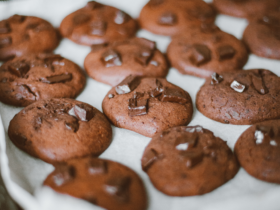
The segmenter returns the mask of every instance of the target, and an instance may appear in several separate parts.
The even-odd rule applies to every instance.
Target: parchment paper
[[[153,187],[147,175],[141,170],[140,161],[143,152],[150,139],[134,132],[112,126],[113,130],[113,140],[111,146],[99,157],[110,159],[122,163],[137,172],[144,182],[149,198],[149,210],[232,210],[246,210],[250,209],[259,210],[280,210],[280,186],[260,181],[250,176],[241,168],[235,178],[212,192],[205,195],[179,198],[166,196]],[[64,195],[59,195],[46,187],[42,188],[42,183],[46,176],[53,170],[52,166],[37,159],[33,158],[16,148],[10,141],[7,135],[8,126],[10,121],[21,109],[0,103],[0,112],[3,122],[3,127],[0,119],[0,143],[2,176],[12,197],[25,209],[32,210],[90,210],[101,209],[81,200]],[[19,0],[10,2],[0,2],[0,20],[7,18],[13,14],[32,15],[46,19],[56,27],[58,27],[63,18],[70,13],[85,5],[87,0]],[[218,136],[227,141],[229,146],[233,149],[235,143],[240,135],[249,126],[240,126],[221,124],[205,117],[195,109],[190,125],[200,125],[214,132]],[[77,99],[89,103],[101,111],[101,104],[104,97],[111,87],[87,77],[87,86]],[[194,104],[197,91],[204,82],[204,79],[179,74],[173,67],[167,76],[167,80],[179,86],[189,92]],[[78,45],[64,38],[55,52],[75,62],[82,67],[84,59],[90,51],[89,47]],[[243,31],[247,24],[247,20],[219,15],[215,23],[223,30],[241,38]],[[147,0],[99,0],[99,2],[115,6],[127,12],[133,17],[137,18],[142,7],[146,4]],[[244,69],[255,68],[266,68],[280,75],[280,61],[265,59],[252,55]],[[144,30],[138,31],[138,36],[147,38],[156,41],[158,48],[165,52],[171,38],[152,34]]]

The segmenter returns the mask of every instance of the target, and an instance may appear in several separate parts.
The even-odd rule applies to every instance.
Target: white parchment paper
[[[210,193],[201,196],[183,197],[169,197],[156,190],[152,185],[148,177],[141,169],[140,161],[142,154],[150,139],[134,132],[112,126],[113,130],[113,140],[111,146],[99,157],[110,159],[122,163],[137,172],[144,182],[149,198],[149,210],[186,210],[249,210],[280,210],[280,186],[260,181],[250,176],[241,168],[234,179]],[[10,141],[6,133],[10,120],[22,109],[6,105],[0,102],[0,114],[2,121],[0,119],[0,148],[2,176],[12,197],[26,210],[95,210],[102,209],[84,201],[64,195],[60,195],[47,188],[42,188],[42,183],[48,174],[53,170],[52,166],[37,159],[33,158],[16,148]],[[63,18],[70,13],[85,5],[88,0],[19,0],[8,2],[0,2],[0,20],[7,18],[13,14],[32,15],[46,19],[58,28]],[[214,132],[218,136],[227,141],[229,146],[233,148],[236,141],[240,135],[249,126],[239,126],[222,124],[209,119],[194,109],[193,119],[189,125],[200,125]],[[101,104],[104,97],[111,87],[88,78],[86,87],[77,99],[89,103],[101,111]],[[204,79],[179,74],[173,67],[167,76],[167,80],[179,86],[189,92],[194,104],[197,91],[204,82]],[[75,62],[82,67],[84,59],[90,51],[89,47],[78,45],[64,38],[55,52]],[[240,38],[247,24],[247,20],[220,15],[216,22],[221,29]],[[99,2],[115,6],[125,11],[135,18],[139,15],[141,8],[146,4],[147,0],[99,0]],[[269,69],[280,76],[280,61],[265,59],[252,55],[244,69],[255,68],[264,68]],[[164,52],[170,41],[169,37],[156,35],[144,30],[140,30],[137,35],[156,41],[159,49]]]

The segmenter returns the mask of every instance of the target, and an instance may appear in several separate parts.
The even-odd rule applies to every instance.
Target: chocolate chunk
[[[137,54],[135,58],[136,62],[140,63],[143,66],[147,66],[147,65],[150,61],[153,56],[153,51],[147,50],[142,50],[141,52]]]
[[[256,142],[256,144],[260,144],[265,143],[265,142],[270,143],[272,138],[275,138],[276,136],[274,132],[272,127],[268,126],[262,126],[258,125],[257,127],[256,125],[256,129],[254,135]]]
[[[77,14],[77,15],[73,17],[73,24],[76,25],[80,25],[85,23],[89,21],[90,20],[90,16],[85,14]]]
[[[242,93],[245,89],[246,88],[245,85],[243,85],[238,82],[234,80],[231,84],[230,87],[237,92]]]
[[[75,115],[79,120],[84,121],[90,121],[94,116],[93,108],[91,106],[84,104],[79,104],[74,106],[74,111]]]
[[[140,83],[140,78],[137,76],[133,75],[129,75],[129,76],[125,78],[122,82],[115,87],[116,92],[119,94],[126,94],[134,90]]]
[[[135,92],[133,96],[134,99],[138,99],[139,98],[144,97],[145,94],[143,94],[145,93]]]
[[[158,66],[160,64],[156,61],[152,60],[150,63],[151,65]]]
[[[0,38],[0,48],[3,48],[8,46],[12,44],[12,38],[9,36],[5,37]]]
[[[119,201],[124,202],[128,202],[129,200],[129,188],[131,181],[130,177],[113,177],[107,181],[105,185],[105,189],[107,193],[116,197]]]
[[[91,10],[100,8],[104,6],[104,5],[99,3],[95,1],[90,1],[86,4],[85,8],[88,9],[90,9]]]
[[[159,20],[158,21],[159,24],[163,25],[167,25],[171,26],[176,24],[177,22],[177,15],[171,12],[167,12],[163,14],[162,14]]]
[[[152,150],[148,150],[143,156],[142,163],[142,170],[146,172],[147,172],[147,171],[156,160],[158,160],[158,154],[154,149],[150,149]]]
[[[106,33],[107,25],[107,23],[103,21],[94,21],[90,23],[90,32],[89,32],[91,35],[102,36]]]
[[[280,23],[280,20],[279,19],[272,16],[266,15],[262,17],[260,21],[260,22],[268,25],[273,27],[276,26],[274,27],[279,27]]]
[[[22,23],[24,20],[25,22],[26,16],[18,15],[17,14],[12,16],[8,19],[13,23]]]
[[[89,163],[88,164],[88,170],[89,174],[93,175],[98,174],[106,174],[107,172],[107,163],[104,161],[96,159],[90,159]]]
[[[98,51],[108,46],[108,43],[103,43],[105,44],[99,44],[93,45],[91,46],[91,50],[94,52]]]
[[[159,99],[163,102],[169,102],[182,104],[182,105],[187,103],[187,99],[185,95],[186,94],[184,94],[180,91],[176,89],[172,89],[166,88],[161,95]]]
[[[212,85],[218,84],[223,81],[223,77],[217,73],[214,72],[211,76],[212,77],[211,82]]]
[[[10,72],[11,73],[17,76],[18,77],[24,78],[24,77],[30,69],[30,66],[26,63],[22,61],[17,61],[15,62],[14,62],[10,64],[9,63],[8,69]]]
[[[252,74],[252,82],[253,86],[257,91],[259,93],[263,95],[268,93],[268,90],[265,85],[263,79],[261,75]]]
[[[9,23],[7,21],[3,20],[4,21],[0,21],[0,34],[3,34],[11,32],[11,29]]]
[[[150,5],[148,6],[157,6],[163,3],[165,1],[163,0],[150,0],[148,4]]]
[[[229,45],[224,45],[226,46],[222,46],[217,49],[218,54],[219,58],[220,61],[229,59],[233,58],[236,52],[236,51],[233,47]]]
[[[195,147],[197,143],[198,139],[198,135],[195,133],[193,133],[192,136],[183,135],[177,138],[175,142],[175,148],[180,151],[186,151],[191,149]]]
[[[62,83],[72,80],[72,74],[70,73],[65,73],[65,74],[50,76],[51,77],[46,77],[46,79],[43,79],[42,82],[50,84],[58,83]]]
[[[211,52],[209,48],[205,45],[201,44],[194,44],[192,47],[192,53],[190,57],[190,60],[194,65],[198,66],[206,63],[210,61],[211,59]]]
[[[198,164],[203,160],[204,155],[202,151],[191,150],[191,151],[182,152],[180,153],[183,157],[187,159],[186,164],[187,168],[192,168]]]
[[[79,124],[77,119],[75,118],[70,117],[72,118],[67,118],[65,121],[65,125],[67,129],[72,131],[76,133],[77,132],[79,128]]]
[[[74,167],[73,166],[69,166],[64,164],[60,165],[56,168],[56,169],[53,176],[53,180],[56,186],[61,186],[73,180],[75,177],[76,172]]]
[[[184,130],[190,133],[195,133],[196,132],[200,133],[204,133],[203,128],[204,127],[198,126],[189,126]]]
[[[9,80],[7,78],[3,78],[0,82],[3,83],[5,83]]]
[[[128,21],[129,17],[127,14],[120,10],[119,9],[116,13],[116,15],[114,21],[115,23],[120,25],[121,24],[126,23],[124,22]]]
[[[130,100],[129,98],[128,113],[130,117],[145,115],[147,114],[147,110],[148,100],[143,98],[131,98]]]
[[[152,97],[156,97],[160,95],[164,90],[164,89],[161,83],[158,79],[155,79],[155,84],[156,88],[151,91],[150,96]]]
[[[132,42],[142,47],[152,50],[152,51],[156,49],[156,43],[153,41],[147,40],[149,39],[141,38],[136,38],[132,40]]]
[[[114,98],[114,94],[110,94],[109,93],[108,98],[112,99],[110,98]]]
[[[47,53],[42,53],[40,54],[36,57],[45,61],[43,62],[51,62],[60,60],[64,59],[61,55],[57,54]]]
[[[38,24],[40,23],[31,23],[26,26],[26,30],[33,30],[40,25]]]
[[[121,56],[120,57],[119,53],[112,49],[108,49],[107,51],[102,54],[102,60],[106,67],[120,66],[122,65]]]
[[[212,33],[220,29],[214,24],[204,23],[205,22],[201,23],[201,31],[204,33]]]
[[[34,101],[36,100],[36,96],[27,85],[20,85],[17,90],[18,94],[17,92],[16,97],[19,100],[24,99],[28,100],[32,100]]]

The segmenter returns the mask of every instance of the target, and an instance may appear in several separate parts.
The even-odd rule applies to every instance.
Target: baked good
[[[235,176],[239,169],[239,165],[235,156],[226,143],[226,141],[214,136],[212,132],[199,126],[181,126],[168,129],[155,135],[145,149],[141,162],[142,164],[142,168],[148,175],[153,185],[160,191],[171,196],[186,196],[201,195],[209,192],[224,184]]]
[[[19,106],[26,106],[41,99],[60,98],[75,98],[84,88],[86,80],[83,72],[78,65],[69,60],[64,58],[59,55],[49,54],[29,54],[23,56],[17,57],[4,63],[0,68],[0,101],[10,105]]]
[[[248,59],[248,52],[243,42],[234,37],[234,36],[222,31],[214,25],[205,25],[200,28],[187,31],[187,33],[183,33],[173,38],[167,50],[167,56],[173,67],[183,74],[187,74],[205,78],[209,77],[215,72],[220,74],[221,73],[240,70],[246,63]]]
[[[188,0],[183,1],[181,0],[151,0],[142,8],[139,18],[139,22],[141,27],[156,34],[171,36],[181,33],[185,30],[189,28],[194,26],[199,27],[202,23],[207,24],[213,23],[215,20],[216,13],[213,8],[202,0],[198,0],[194,1]]]
[[[251,21],[245,30],[243,35],[243,39],[252,53],[262,57],[276,59],[280,59],[280,11],[272,13],[262,16]]]
[[[169,128],[181,125],[187,125],[191,120],[193,111],[192,102],[188,93],[182,89],[166,81],[166,79],[158,78],[141,78],[136,76],[130,75],[118,85],[111,89],[105,97],[102,103],[103,112],[111,122],[111,123],[117,127],[123,128],[134,131],[148,137],[151,137],[155,134]]]
[[[7,60],[12,58],[16,56],[20,56],[25,55],[32,53],[47,53],[51,52],[58,46],[59,42],[59,37],[57,32],[51,24],[45,20],[40,18],[31,16],[14,15],[9,18],[1,21],[0,22],[0,60]]]
[[[131,74],[136,75],[147,77],[165,77],[168,72],[168,67],[167,62],[164,55],[156,48],[156,43],[152,41],[142,38],[137,37],[124,41],[115,42],[106,46],[107,45],[93,45],[92,50],[85,59],[84,64],[85,69],[89,76],[98,81],[114,86],[120,83],[124,79]]]
[[[41,159],[46,162],[51,163],[62,162],[72,158],[76,158],[91,155],[98,156],[110,145],[112,136],[112,130],[110,124],[104,115],[99,111],[90,105],[82,102],[71,99],[50,99],[48,100],[41,100],[28,106],[21,111],[11,120],[8,131],[8,134],[11,140],[17,147],[30,155]]]
[[[236,17],[245,18],[254,18],[255,15],[266,14],[264,13],[269,13],[272,11],[277,11],[280,7],[280,1],[278,0],[213,0],[213,3],[218,12],[224,14]]]
[[[211,78],[208,78],[197,94],[196,102],[197,109],[205,116],[219,122],[241,125],[248,125],[272,119],[276,119],[280,117],[280,109],[278,108],[280,103],[280,97],[279,93],[280,89],[279,84],[280,78],[269,70],[259,69],[250,69],[252,70],[239,71],[235,73],[225,73],[221,75],[214,73]]]
[[[63,37],[65,37],[79,44],[86,45],[101,44],[121,40],[126,40],[126,39],[134,36],[137,30],[137,24],[135,20],[131,18],[128,14],[116,8],[99,3],[94,1],[91,1],[86,4],[86,6],[72,13],[65,17],[61,23],[60,27],[60,31]]]
[[[44,182],[44,185],[50,187],[57,192],[70,195],[82,199],[109,210],[145,210],[147,207],[147,195],[143,183],[137,174],[127,167],[119,163],[108,160],[88,157],[87,158],[70,160],[64,163],[56,165],[55,170],[48,176]]]
[[[249,174],[258,179],[269,182],[276,183],[280,184],[280,169],[279,165],[280,161],[280,120],[271,120],[255,124],[247,129],[239,138],[235,145],[235,153],[238,159],[240,164]]]

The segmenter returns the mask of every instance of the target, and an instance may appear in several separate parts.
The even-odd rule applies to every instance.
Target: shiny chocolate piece
[[[142,51],[138,54],[137,54],[135,58],[136,62],[140,63],[143,66],[147,66],[153,56],[153,51],[148,50],[144,50]]]
[[[103,53],[102,56],[102,60],[104,63],[106,67],[121,66],[122,64],[121,58],[120,54],[116,51],[112,49],[109,49]]]
[[[84,121],[90,121],[94,116],[93,108],[92,107],[85,104],[78,104],[80,105],[75,105],[74,107],[74,111],[75,115],[79,120]]]
[[[231,84],[230,87],[237,92],[241,93],[244,92],[245,88],[246,88],[245,85],[243,85],[238,82],[234,80]]]
[[[104,5],[99,3],[95,1],[90,1],[86,4],[85,8],[91,10],[100,8],[104,6]]]
[[[135,99],[139,98],[144,97],[145,94],[144,93],[136,92],[135,92],[133,96],[134,100]]]
[[[85,23],[89,21],[90,20],[90,16],[85,14],[77,14],[77,15],[73,17],[73,24],[76,25],[80,25]]]
[[[128,113],[130,117],[138,116],[145,115],[146,115],[148,111],[147,110],[148,103],[148,99],[140,98],[131,98],[130,100],[129,98]]]
[[[176,150],[182,151],[186,151],[190,150],[196,146],[198,140],[198,136],[195,132],[191,137],[187,137],[186,135],[183,135],[179,137],[175,140],[175,146]]]
[[[107,25],[107,23],[103,21],[94,21],[90,23],[90,33],[91,35],[102,36],[106,33]]]
[[[119,201],[124,202],[128,202],[129,200],[129,188],[131,181],[130,177],[113,177],[107,181],[105,185],[105,191],[109,194],[117,198]]]
[[[73,166],[69,166],[65,164],[63,164],[56,167],[55,173],[52,178],[53,178],[53,182],[57,185],[55,186],[61,186],[66,184],[74,179],[75,177],[76,172],[74,167]]]
[[[0,38],[0,48],[3,48],[8,46],[12,44],[12,38],[9,36],[5,37]]]
[[[267,143],[273,146],[277,146],[277,142],[275,140],[279,139],[279,133],[274,133],[274,131],[272,127],[270,126],[262,126],[258,125],[256,128],[254,135],[255,139],[255,143],[258,145],[263,143]]]
[[[116,13],[116,15],[114,21],[115,23],[120,25],[121,24],[126,23],[124,22],[128,21],[129,17],[126,13],[120,10],[119,9]]]
[[[24,22],[26,18],[26,16],[18,15],[17,14],[12,16],[8,19],[13,23],[17,23],[18,24]]]
[[[163,25],[167,25],[172,26],[176,24],[178,20],[177,19],[177,15],[171,12],[167,12],[163,14],[162,15],[158,21],[159,24]]]
[[[88,165],[88,170],[89,174],[93,175],[100,174],[106,174],[108,170],[107,169],[107,162],[97,159],[90,159]]]
[[[132,40],[133,43],[137,43],[136,44],[146,48],[152,50],[152,51],[156,49],[156,43],[153,41],[147,40],[149,39],[141,38],[136,38]]]
[[[224,45],[226,46],[222,46],[217,49],[218,54],[219,58],[220,61],[229,59],[233,58],[236,53],[236,51],[233,47],[229,45]]]
[[[260,74],[256,75],[257,74],[252,74],[252,83],[254,87],[257,91],[259,93],[262,95],[264,95],[268,93],[268,90],[265,85],[262,77]]]
[[[187,168],[192,168],[198,164],[203,160],[204,155],[202,151],[196,150],[190,150],[192,151],[181,152],[180,154],[186,158],[186,164]]]
[[[96,44],[91,46],[91,50],[95,52],[100,50],[108,46],[108,43],[103,43],[105,44]]]
[[[114,98],[114,94],[110,94],[109,93],[108,98],[112,99],[110,98]]]
[[[148,150],[143,156],[142,163],[142,170],[146,172],[147,172],[147,171],[151,166],[154,162],[158,160],[158,154],[154,149],[150,149],[152,150]]]
[[[192,47],[192,55],[190,56],[190,60],[194,65],[199,66],[208,62],[211,60],[211,52],[209,48],[205,45],[201,44],[194,44]]]
[[[23,99],[28,99],[34,101],[36,100],[36,96],[35,93],[33,93],[29,87],[30,86],[24,85],[20,85],[18,89],[18,93],[16,95],[16,99],[20,100]]]
[[[187,103],[187,99],[185,95],[180,91],[179,90],[166,88],[161,95],[159,99],[163,102],[169,102],[182,104],[182,105]]]
[[[151,91],[150,96],[153,97],[157,97],[162,94],[162,93],[164,90],[163,86],[159,80],[157,79],[155,79],[155,84],[156,88]]]
[[[10,72],[18,77],[24,78],[24,77],[28,72],[30,70],[30,66],[27,63],[18,61],[16,62],[11,63],[8,67],[8,69]]]
[[[43,79],[42,82],[50,84],[58,83],[62,83],[72,80],[72,74],[70,73],[65,73],[65,74],[50,76],[51,77],[46,77],[46,79]]]
[[[267,15],[263,16],[260,20],[260,22],[269,26],[274,27],[279,27],[280,23],[280,20],[279,19],[269,15]]]
[[[11,29],[9,23],[7,21],[3,20],[4,21],[0,21],[0,34],[5,34],[11,32]]]
[[[138,76],[133,75],[129,75],[129,76],[125,78],[122,82],[115,87],[116,92],[119,94],[126,94],[132,91],[140,84],[140,80]]]
[[[163,2],[164,4],[164,0],[150,0],[149,2],[149,6],[158,6],[162,4]]]
[[[75,118],[67,118],[65,121],[65,127],[69,130],[74,132],[75,133],[77,132],[79,128],[79,124],[77,119]]]
[[[204,127],[198,126],[189,126],[184,130],[190,133],[204,133],[203,128]]]
[[[212,77],[211,82],[212,85],[215,85],[221,83],[223,81],[223,77],[217,73],[214,72],[211,76]]]

